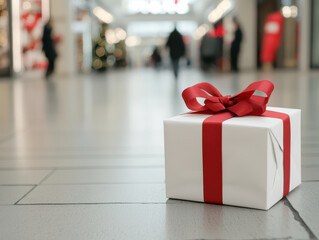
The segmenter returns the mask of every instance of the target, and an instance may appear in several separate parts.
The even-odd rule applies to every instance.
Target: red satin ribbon
[[[288,114],[271,111],[266,111],[266,105],[274,88],[273,84],[267,80],[263,80],[251,84],[243,91],[233,96],[223,96],[215,87],[208,83],[200,83],[188,88],[183,91],[182,96],[188,108],[197,112],[190,112],[196,114],[211,113],[215,114],[204,120],[202,130],[203,171],[204,202],[223,204],[222,169],[222,123],[227,120],[235,116],[254,115],[260,115],[266,117],[278,118],[283,120],[284,144],[284,188],[283,197],[289,192],[290,178],[290,119]],[[262,92],[267,96],[259,96],[253,95],[257,90]],[[201,105],[196,98],[204,98],[204,105]]]
[[[238,116],[251,115],[261,115],[266,109],[266,105],[273,90],[274,86],[271,81],[266,80],[262,80],[251,84],[243,91],[233,96],[223,96],[215,87],[208,83],[200,83],[188,88],[183,91],[182,96],[188,108],[194,111],[202,111],[209,110],[213,113],[221,112],[226,110],[233,113]],[[256,91],[260,91],[264,93],[266,97],[261,96],[253,95]],[[204,106],[200,104],[197,100],[197,98],[205,98]]]

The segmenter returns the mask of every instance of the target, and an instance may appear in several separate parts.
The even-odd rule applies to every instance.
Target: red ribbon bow
[[[263,80],[252,83],[246,89],[239,93],[233,96],[224,96],[212,85],[206,82],[197,84],[184,90],[182,96],[187,106],[190,110],[197,111],[203,111],[208,110],[214,113],[225,111],[231,112],[238,116],[251,115],[260,115],[265,112],[267,103],[272,92],[274,88],[273,83],[267,80]],[[267,97],[254,95],[255,91],[260,91],[267,95],[265,96]],[[197,100],[197,98],[205,98],[204,105],[201,105]]]

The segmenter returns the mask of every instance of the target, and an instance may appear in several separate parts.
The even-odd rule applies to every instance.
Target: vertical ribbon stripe
[[[203,163],[203,182],[204,202],[223,204],[223,193],[222,162],[222,123],[226,120],[231,118],[235,115],[230,112],[223,112],[211,116],[205,119],[203,123],[202,130],[202,141]]]
[[[276,118],[283,120],[283,160],[284,178],[283,197],[287,195],[289,193],[290,185],[290,164],[291,134],[291,130],[290,119],[289,115],[284,113],[266,110],[261,116],[267,117]]]

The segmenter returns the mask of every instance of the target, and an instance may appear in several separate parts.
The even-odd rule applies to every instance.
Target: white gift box
[[[245,116],[228,119],[222,123],[222,192],[223,204],[268,210],[283,197],[284,174],[283,169],[283,123],[282,119],[260,116]],[[166,182],[166,196],[170,198],[204,202],[203,181],[202,124],[204,120],[211,115],[203,114],[183,114],[164,121],[165,160]],[[290,158],[290,181],[289,192],[301,184],[301,144],[300,121],[301,113],[299,109],[294,109],[267,107],[268,110],[289,114],[291,127]]]

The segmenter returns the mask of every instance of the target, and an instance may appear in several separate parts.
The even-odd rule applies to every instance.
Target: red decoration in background
[[[207,33],[209,37],[215,38],[220,37],[220,38],[224,37],[225,33],[225,30],[223,26],[222,25],[218,25],[218,27],[216,28],[211,29],[208,33]]]
[[[23,59],[24,65],[26,69],[42,68],[46,68],[48,64],[42,53],[41,48],[41,40],[43,28],[42,9],[42,0],[35,0],[31,1],[27,0],[22,0],[21,3],[28,3],[31,7],[27,9],[22,9],[20,17],[23,30],[22,38],[23,46]]]
[[[31,39],[29,44],[24,46],[23,47],[23,53],[28,52],[26,51],[32,50],[36,48],[38,43],[36,39]]]
[[[42,14],[40,13],[29,13],[29,12],[21,15],[21,17],[23,24],[23,28],[25,28],[28,32],[32,32],[34,28],[35,28],[38,23],[38,21],[42,18]]]
[[[191,43],[192,39],[188,36],[183,36],[183,38],[182,38],[184,43],[187,44]]]
[[[283,28],[283,23],[284,19],[280,12],[276,12],[268,15],[265,21],[264,30],[264,34],[261,47],[260,57],[260,61],[263,63],[274,63],[274,62],[276,58],[277,51],[280,45]]]
[[[48,62],[47,61],[44,61],[40,62],[35,62],[32,67],[34,69],[47,69],[48,65]]]
[[[61,35],[57,35],[53,37],[53,40],[54,44],[58,44],[58,43],[62,42],[63,39]]]

